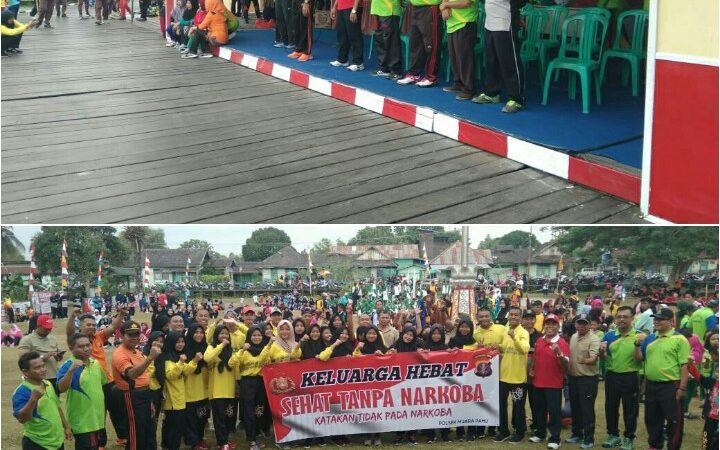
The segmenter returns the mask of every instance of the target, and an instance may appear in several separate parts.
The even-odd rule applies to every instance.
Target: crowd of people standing
[[[705,421],[702,448],[717,448],[717,364],[718,358],[717,297],[693,301],[694,312],[680,307],[677,314],[654,299],[642,298],[634,307],[624,303],[611,312],[591,297],[576,304],[537,300],[522,307],[517,295],[482,298],[474,320],[464,315],[453,321],[452,303],[430,289],[412,308],[391,312],[383,300],[376,300],[371,311],[348,291],[345,303],[318,296],[316,302],[285,307],[282,297],[257,299],[259,306],[230,306],[213,311],[214,302],[184,304],[184,298],[168,301],[165,293],[156,294],[150,327],[131,320],[126,305],[120,304],[111,323],[98,329],[95,315],[75,310],[65,329],[70,359],[66,359],[52,335],[53,319],[47,315],[38,316],[38,329],[21,340],[19,366],[25,378],[13,395],[14,416],[24,425],[26,448],[60,449],[65,439],[73,436],[79,448],[95,449],[107,445],[104,416],[108,412],[120,444],[129,449],[178,448],[182,442],[194,449],[207,448],[206,425],[211,418],[216,443],[222,450],[237,446],[230,438],[242,427],[250,450],[263,448],[262,436],[269,436],[272,419],[263,386],[261,368],[264,364],[313,358],[319,366],[332,357],[380,355],[412,351],[458,351],[489,347],[500,352],[500,426],[398,432],[392,439],[397,444],[407,443],[486,439],[498,442],[546,442],[547,448],[560,448],[563,418],[571,418],[571,432],[563,441],[587,449],[596,445],[596,399],[601,379],[605,384],[604,414],[608,423],[602,446],[635,449],[640,403],[645,402],[644,424],[648,434],[648,448],[680,449],[683,441],[683,425],[686,399],[697,396],[692,390],[700,387]],[[326,437],[343,446],[350,438],[335,435],[296,443],[305,447],[324,445]],[[113,335],[119,343],[111,358],[105,358],[105,345]],[[381,445],[381,435],[362,435],[365,445]],[[52,427],[28,412],[41,407]],[[528,400],[531,412],[529,434],[525,410]],[[64,412],[57,398],[66,395]],[[161,417],[160,442],[156,442],[157,428]]]

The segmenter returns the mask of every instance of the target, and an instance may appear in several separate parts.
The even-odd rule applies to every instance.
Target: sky
[[[324,238],[329,238],[333,243],[338,239],[347,241],[366,225],[160,225],[153,228],[162,228],[165,232],[165,239],[169,248],[177,248],[181,242],[191,239],[206,240],[212,244],[214,250],[225,255],[231,253],[240,254],[244,243],[255,229],[271,226],[281,229],[286,232],[291,239],[293,246],[299,251],[308,250],[317,242]],[[473,248],[489,234],[493,238],[502,236],[514,230],[531,231],[535,234],[539,241],[544,243],[551,239],[551,235],[549,227],[523,225],[469,225],[470,242]],[[13,227],[15,234],[28,249],[31,238],[40,231],[40,226],[31,226],[17,225]],[[445,230],[460,229],[460,225],[445,225]],[[123,227],[117,226],[119,232]]]

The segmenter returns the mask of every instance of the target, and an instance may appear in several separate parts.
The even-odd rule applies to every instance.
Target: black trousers
[[[150,426],[152,427],[152,431],[150,439],[150,444],[153,450],[157,447],[157,433],[156,433],[160,415],[162,402],[163,392],[162,390],[151,390],[151,402],[154,406],[154,410],[155,414],[151,415],[151,419]]]
[[[520,49],[516,30],[508,31],[490,31],[485,29],[484,57],[485,77],[484,94],[491,96],[499,95],[504,86],[508,98],[519,103],[524,103],[523,86],[523,67],[519,54]]]
[[[702,450],[716,450],[718,447],[718,421],[706,417],[704,425],[702,440]]]
[[[561,421],[562,393],[562,389],[558,388],[539,388],[535,387],[534,391],[537,419],[535,435],[544,439],[547,435],[548,427],[550,431],[549,442],[560,443]]]
[[[292,25],[291,18],[291,4],[292,0],[275,0],[276,37],[275,40],[286,45],[291,44],[296,44],[293,41],[294,36],[291,29]]]
[[[295,51],[307,54],[311,54],[312,49],[313,27],[313,14],[314,10],[311,2],[308,17],[303,16],[302,11],[303,0],[292,0],[292,19],[293,25],[291,28],[294,33],[294,41],[296,46]]]
[[[676,450],[681,448],[684,423],[684,417],[682,411],[682,402],[676,401],[677,382],[654,382],[646,379],[645,400],[645,423],[648,433],[648,442],[650,447],[663,448],[666,433],[669,441],[667,446],[667,450]]]
[[[141,18],[146,19],[147,17],[147,12],[150,5],[150,0],[140,0],[139,2],[140,14]]]
[[[422,430],[422,435],[426,437],[426,439],[434,441],[438,432],[443,440],[447,440],[449,436],[450,428],[443,428],[441,429],[428,429]],[[378,435],[373,437],[379,438],[379,433],[375,433]],[[368,437],[371,435],[367,435]]]
[[[597,395],[598,385],[598,380],[597,376],[570,376],[568,385],[569,389],[572,419],[572,434],[583,438],[583,442],[588,443],[594,442],[595,422],[595,413],[594,408]]]
[[[638,413],[639,411],[639,380],[637,372],[619,373],[608,371],[605,378],[605,413],[607,424],[607,435],[619,436],[619,410],[622,402],[623,415],[625,431],[624,432],[624,437],[634,439],[636,435]]]
[[[238,17],[242,16],[241,15],[241,10],[243,2],[243,0],[232,0],[230,10],[232,14]]]
[[[337,11],[336,27],[338,46],[338,52],[337,61],[343,63],[347,62],[351,51],[352,55],[350,61],[351,64],[359,65],[363,63],[364,42],[361,29],[360,19],[362,16],[362,8],[357,8],[357,22],[353,23],[350,20],[351,9],[341,10]]]
[[[220,447],[228,443],[229,433],[232,428],[234,420],[233,418],[236,410],[235,403],[235,399],[222,398],[218,399],[213,399],[210,401],[211,405],[212,415],[216,438],[217,445]]]
[[[513,384],[500,382],[500,418],[499,433],[509,433],[508,418],[508,405],[507,401],[509,395],[512,402],[512,425],[516,434],[520,435],[524,435],[526,431],[525,401],[527,394],[524,383],[520,384]]]
[[[35,442],[24,436],[23,435],[22,442],[22,450],[47,450],[46,447],[38,445]],[[56,450],[64,450],[64,444],[63,444]]]
[[[433,82],[437,80],[437,77],[442,47],[441,21],[439,8],[438,4],[429,6],[413,6],[412,11],[412,23],[409,43],[410,51],[408,73],[413,76],[418,77],[424,73],[426,78]]]
[[[199,47],[202,52],[206,53],[210,52],[207,30],[203,30],[197,29],[195,32],[195,39],[193,39],[191,44],[189,48],[189,53],[196,53]]]
[[[528,402],[530,407],[532,423],[531,424],[531,430],[536,430],[537,420],[538,422],[536,411],[536,398],[535,389],[531,383],[526,383],[526,387]]]
[[[253,442],[257,441],[257,437],[259,412],[262,413],[266,402],[266,394],[261,376],[243,376],[240,381],[240,395],[243,424],[248,442]]]
[[[162,448],[169,450],[179,450],[182,437],[185,433],[186,419],[186,409],[180,410],[164,410],[164,420],[162,426]]]
[[[402,71],[402,60],[400,35],[399,16],[377,16],[378,24],[377,28],[374,32],[373,40],[378,62],[378,67],[385,72],[400,74]]]
[[[261,13],[258,0],[242,0],[243,7],[242,10],[242,14],[243,18],[247,20],[249,17],[249,9],[251,2],[253,6],[256,18],[259,18],[261,15]],[[238,15],[240,14],[235,14]]]
[[[75,446],[75,450],[97,450],[100,448],[104,448],[107,444],[107,439],[106,430],[102,429],[94,432],[83,433],[79,434],[74,434]]]
[[[129,391],[122,391],[128,417],[129,432],[128,439],[125,450],[156,450],[155,435],[155,427],[151,415],[152,391],[147,389]]]
[[[210,408],[208,400],[203,400],[199,401],[186,403],[185,426],[185,441],[188,446],[193,447],[203,440],[205,429],[210,413]]]
[[[477,38],[477,22],[470,22],[460,29],[452,33],[448,34],[448,53],[453,75],[453,86],[461,92],[472,94],[475,88],[475,62],[474,49]]]
[[[109,414],[111,422],[116,433],[118,439],[128,439],[128,420],[124,402],[123,393],[115,387],[114,381],[103,385],[104,398],[105,402],[106,410]]]

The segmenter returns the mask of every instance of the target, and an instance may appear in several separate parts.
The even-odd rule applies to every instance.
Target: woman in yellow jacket
[[[269,337],[270,329],[266,328],[266,334],[269,338],[269,349],[262,363],[271,363],[282,362],[301,359],[301,350],[299,345],[295,340],[291,322],[287,320],[281,320],[278,325],[276,336]]]
[[[183,351],[185,347],[185,337],[178,332],[170,331],[167,336],[163,352],[155,362],[156,372],[155,370],[156,379],[163,388],[164,399],[163,408],[165,416],[162,426],[162,438],[161,447],[170,450],[179,450],[181,439],[184,433],[185,425],[185,414],[186,410],[184,377],[183,373],[186,367],[187,358]]]
[[[263,327],[259,325],[254,325],[247,331],[247,341],[239,351],[233,355],[232,360],[237,361],[240,377],[240,402],[244,429],[251,450],[259,450],[257,439],[257,425],[258,416],[262,417],[262,412],[266,409],[267,400],[261,373],[262,360],[267,359],[269,338],[264,335]]]
[[[236,445],[228,443],[229,433],[234,427],[235,407],[236,403],[235,396],[235,373],[233,368],[237,367],[239,360],[234,358],[230,339],[231,335],[227,327],[220,325],[214,331],[212,343],[207,348],[204,354],[204,359],[209,367],[209,395],[217,444],[221,450],[228,450]]]
[[[186,343],[184,352],[188,362],[184,371],[184,377],[186,408],[185,442],[194,450],[208,447],[204,439],[204,432],[210,413],[208,398],[208,385],[209,379],[208,366],[203,358],[208,345],[205,339],[205,330],[201,324],[193,323],[188,328],[186,335]]]

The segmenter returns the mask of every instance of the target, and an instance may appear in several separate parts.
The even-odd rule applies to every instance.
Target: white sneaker
[[[172,41],[168,41],[165,45],[167,47],[172,47],[176,48],[178,44]]]
[[[435,85],[436,83],[426,78],[424,78],[415,84],[419,87],[430,87]]]
[[[211,53],[203,53],[199,55],[199,57],[204,58],[212,58],[214,55]]]
[[[560,443],[551,442],[547,444],[547,448],[555,450],[559,449],[561,445]]]
[[[330,62],[330,65],[334,67],[346,67],[350,64],[347,62],[343,63],[338,61],[339,60],[335,60]]]
[[[198,54],[188,52],[181,55],[181,58],[185,59],[198,58]]]
[[[397,81],[397,84],[403,85],[407,85],[414,84],[418,82],[417,78],[411,75],[407,75]]]
[[[539,443],[544,441],[545,440],[537,436],[531,436],[529,439],[529,441],[535,443]]]
[[[360,65],[354,64],[353,64],[349,66],[348,65],[347,69],[354,72],[364,70],[364,64],[358,64]]]

